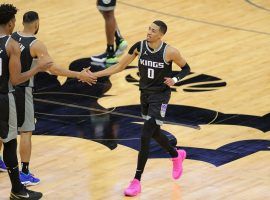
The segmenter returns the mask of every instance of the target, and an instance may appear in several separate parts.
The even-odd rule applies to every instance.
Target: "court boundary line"
[[[264,7],[257,4],[250,0],[246,0],[244,1],[251,5],[260,9],[270,12],[270,9]]]

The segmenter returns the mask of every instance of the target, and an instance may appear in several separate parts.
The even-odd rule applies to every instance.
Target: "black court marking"
[[[140,105],[120,105],[114,108],[105,108],[98,103],[98,99],[104,97],[106,92],[110,90],[111,84],[109,77],[105,77],[99,81],[96,85],[90,87],[89,85],[80,83],[76,80],[70,79],[61,86],[55,77],[45,73],[41,73],[35,78],[36,90],[34,94],[36,117],[37,120],[35,134],[40,135],[47,135],[77,137],[97,142],[112,150],[116,148],[120,145],[126,146],[139,152],[140,146],[140,134],[142,127],[143,120],[136,117],[140,116]],[[238,113],[234,114],[224,113],[209,109],[184,105],[173,105],[169,104],[166,116],[166,120],[170,122],[197,125],[227,125],[242,126],[254,128],[267,134],[270,129],[270,112],[262,116],[245,115]],[[186,150],[188,159],[198,160],[210,163],[217,167],[260,151],[269,151],[270,141],[258,139],[258,134],[253,140],[234,141],[228,144],[224,143],[218,149],[212,149],[191,146],[180,147]],[[151,140],[150,147],[149,158],[168,158],[169,154],[162,149],[154,140]],[[90,63],[90,58],[73,61],[69,68],[78,71]],[[177,138],[172,134],[178,134],[178,132],[170,133],[165,130],[161,129],[162,133],[166,135],[171,145],[181,144],[181,141],[177,142]],[[215,81],[220,80],[216,77],[200,76],[204,77],[202,83],[209,83],[210,80]],[[92,71],[98,71],[104,69],[99,66],[92,65]],[[219,138],[219,134],[226,134],[221,128],[213,137]],[[193,83],[202,79],[197,77],[186,82]],[[197,133],[196,140],[204,139],[203,135]],[[118,113],[113,115],[111,111]]]
[[[270,9],[266,8],[263,6],[257,4],[250,0],[245,0],[246,2],[253,6],[266,11],[270,12]]]
[[[78,106],[80,105],[66,103],[54,101],[47,100],[43,99],[35,98],[33,99],[37,102],[39,102],[51,104],[63,106],[74,108],[82,109],[92,111],[98,112],[102,114],[108,114],[117,115],[123,117],[128,117],[136,119],[143,119],[142,117],[134,115],[119,112],[113,111],[116,109],[114,108],[111,110],[105,110],[94,108],[83,106]],[[178,123],[177,122],[163,121],[164,123],[169,124],[182,126],[195,129],[200,129],[200,126],[188,124]],[[86,115],[87,117],[93,115]],[[69,115],[65,115],[66,118]],[[72,118],[74,116],[73,114]],[[83,116],[85,115],[80,115]],[[44,114],[43,112],[42,114]],[[77,117],[79,117],[78,115]],[[76,118],[76,115],[75,116]]]
[[[179,88],[180,87],[183,91],[188,92],[200,92],[213,91],[226,86],[227,84],[226,82],[221,79],[217,77],[205,74],[197,74],[193,72],[192,72],[188,75],[182,80],[171,87],[171,91],[173,92],[177,92],[177,88]],[[133,77],[130,73],[125,78],[126,81],[133,84],[137,86],[139,86],[139,73],[137,73],[137,77]],[[172,71],[172,76],[175,76],[180,71]],[[136,67],[135,66],[132,66],[128,69],[132,69]]]
[[[235,30],[247,32],[261,34],[266,35],[270,35],[270,33],[269,32],[257,31],[257,30],[241,28],[233,26],[226,25],[210,22],[202,20],[191,18],[186,17],[163,12],[150,9],[139,6],[133,5],[132,4],[121,1],[118,1],[118,3],[131,7],[150,12],[167,16],[173,17],[179,19],[181,19],[198,23],[200,23],[223,28]]]

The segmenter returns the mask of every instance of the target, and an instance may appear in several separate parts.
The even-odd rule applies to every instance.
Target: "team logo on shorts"
[[[162,104],[161,107],[160,113],[161,117],[165,117],[167,106],[169,104]]]
[[[112,1],[110,0],[103,0],[101,1],[105,4],[108,4]]]

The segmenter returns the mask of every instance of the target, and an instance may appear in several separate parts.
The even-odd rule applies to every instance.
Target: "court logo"
[[[98,80],[97,84],[91,87],[86,84],[83,84],[74,79],[68,79],[62,86],[58,81],[56,76],[52,76],[46,73],[39,73],[35,79],[36,91],[34,94],[35,108],[35,116],[37,119],[35,134],[77,137],[86,139],[97,142],[112,150],[121,145],[129,147],[137,151],[140,149],[140,132],[142,128],[143,120],[141,117],[140,105],[122,105],[117,107],[105,108],[98,103],[100,98],[105,98],[109,96],[105,94],[112,86],[109,77],[104,77]],[[206,146],[202,147],[191,146],[180,146],[187,151],[187,158],[206,162],[218,167],[230,162],[237,160],[261,151],[270,151],[270,140],[265,139],[265,134],[270,134],[270,113],[266,113],[260,116],[237,113],[223,113],[215,110],[193,106],[184,105],[168,104],[160,109],[166,112],[165,124],[183,125],[184,124],[193,127],[204,125],[210,126],[215,125],[241,126],[256,129],[262,134],[261,139],[256,133],[256,138],[245,140],[245,139],[222,144],[220,147],[213,149]],[[150,158],[168,158],[169,154],[162,149],[155,141],[151,141],[150,146]],[[90,63],[90,59],[86,58],[77,60],[71,63],[70,69],[80,71]],[[167,135],[169,142],[173,145],[179,144],[175,136],[180,133],[174,132],[173,134],[165,130],[161,130],[163,134]],[[102,70],[102,66],[91,63],[91,71],[97,71]],[[212,135],[218,141],[221,134],[227,134],[222,131]],[[197,134],[197,140],[204,140],[204,136]],[[205,76],[209,78],[213,76]],[[195,134],[197,130],[192,133]]]

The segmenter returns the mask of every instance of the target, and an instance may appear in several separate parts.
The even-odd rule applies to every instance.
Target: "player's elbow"
[[[21,83],[21,81],[19,79],[11,77],[10,80],[11,84],[14,86],[15,86]]]
[[[14,86],[18,85],[19,83],[16,81],[10,80],[11,84]]]

